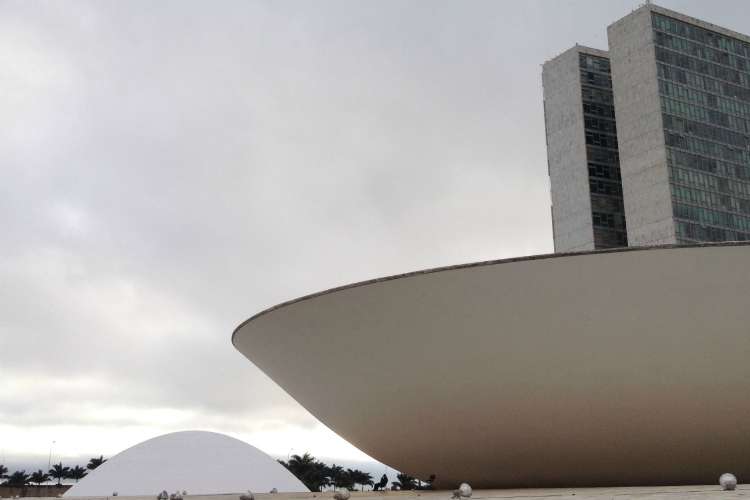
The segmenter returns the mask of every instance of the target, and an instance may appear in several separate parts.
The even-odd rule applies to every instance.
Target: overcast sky
[[[0,463],[45,467],[53,440],[53,460],[73,461],[97,454],[111,455],[144,439],[173,430],[204,429],[228,433],[279,457],[306,451],[340,460],[368,460],[361,452],[334,435],[235,350],[229,340],[235,326],[263,308],[294,297],[354,281],[440,265],[551,252],[552,242],[539,65],[577,42],[606,49],[606,26],[639,5],[635,0],[445,2],[433,1],[202,1],[0,1],[0,6],[0,441]],[[661,4],[745,33],[750,32],[748,1],[663,0]],[[361,349],[368,354],[379,347],[376,342]]]

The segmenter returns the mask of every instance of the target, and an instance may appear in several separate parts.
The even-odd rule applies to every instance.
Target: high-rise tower
[[[606,52],[577,45],[543,65],[543,80],[548,164],[551,186],[554,240],[556,252],[577,251],[627,246],[627,241],[620,176],[610,65]]]
[[[750,240],[750,37],[651,4],[647,4],[608,27],[609,48],[617,122],[624,202],[630,245],[644,245],[706,241]]]
[[[750,37],[648,3],[608,27],[609,52],[577,46],[546,63],[543,70],[545,114],[555,247],[558,252],[632,245],[649,245],[750,240]]]

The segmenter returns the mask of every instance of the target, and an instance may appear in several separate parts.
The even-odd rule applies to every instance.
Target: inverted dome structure
[[[116,492],[121,496],[156,495],[163,490],[170,492],[186,490],[191,494],[239,493],[249,490],[266,493],[275,487],[279,492],[305,492],[309,491],[300,481],[275,460],[251,445],[223,434],[201,431],[184,431],[167,434],[142,442],[112,457],[67,491],[65,497],[109,496]]]
[[[622,249],[494,261],[417,272],[350,285],[294,300],[261,312],[235,329],[234,346],[326,425],[373,458],[424,480],[434,475],[436,488],[454,488],[464,480],[476,488],[691,484],[711,484],[725,471],[750,477],[750,397],[750,243]]]

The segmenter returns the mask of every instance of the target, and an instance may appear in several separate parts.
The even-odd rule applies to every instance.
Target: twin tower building
[[[608,27],[609,52],[577,45],[543,65],[544,104],[555,252],[562,252],[633,246],[750,240],[750,37],[648,3]]]

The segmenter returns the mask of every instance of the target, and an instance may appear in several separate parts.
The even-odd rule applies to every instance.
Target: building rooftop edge
[[[567,49],[548,60],[542,64],[545,65],[558,59],[566,55],[572,51],[580,53],[590,54],[596,56],[608,58],[609,56],[608,51],[587,46],[579,44],[575,44],[575,45]]]
[[[733,38],[740,40],[746,43],[750,43],[750,35],[744,34],[685,14],[651,3],[647,3],[634,10],[629,14],[610,24],[608,28],[619,23],[631,15],[643,9],[658,13],[711,31]]]
[[[578,48],[578,51],[584,53],[602,57],[608,58],[610,53],[606,50],[596,48],[582,45],[576,45],[576,48]]]

